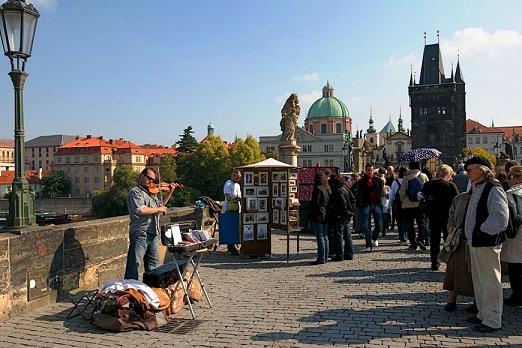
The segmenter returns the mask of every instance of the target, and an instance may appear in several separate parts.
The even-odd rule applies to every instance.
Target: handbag
[[[456,250],[459,244],[461,235],[462,233],[462,228],[455,228],[454,233],[449,236],[446,239],[444,243],[444,249],[448,252],[452,252]]]

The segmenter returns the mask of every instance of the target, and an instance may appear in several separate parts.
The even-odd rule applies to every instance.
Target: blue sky
[[[426,31],[428,44],[436,43],[439,29],[445,73],[449,77],[459,54],[467,92],[467,117],[488,125],[494,120],[496,126],[520,125],[519,105],[522,76],[522,1],[365,1],[333,0],[323,1],[241,0],[155,1],[30,0],[41,13],[32,54],[25,69],[29,73],[24,92],[25,132],[26,141],[41,135],[58,134],[103,136],[107,139],[122,137],[138,144],[151,143],[173,145],[187,126],[192,125],[197,139],[205,137],[207,124],[212,120],[217,134],[232,142],[235,137],[279,135],[280,110],[291,92],[299,95],[301,107],[299,124],[303,124],[310,105],[321,96],[322,88],[328,80],[335,90],[335,96],[347,104],[355,129],[367,129],[371,107],[376,129],[380,130],[391,117],[395,125],[401,108],[406,128],[410,128],[410,112],[407,91],[411,66],[418,78]],[[13,88],[8,73],[11,65],[5,56],[0,62],[0,138],[12,138],[14,129]]]

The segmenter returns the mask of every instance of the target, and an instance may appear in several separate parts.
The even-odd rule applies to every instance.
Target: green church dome
[[[317,118],[336,117],[348,118],[350,117],[348,109],[344,103],[333,95],[334,90],[328,82],[323,88],[323,97],[314,102],[311,106],[307,115],[307,119]]]

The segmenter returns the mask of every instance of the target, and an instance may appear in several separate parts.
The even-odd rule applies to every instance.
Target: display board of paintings
[[[271,253],[271,229],[275,228],[283,230],[287,230],[291,215],[289,211],[293,202],[298,201],[298,174],[297,169],[277,168],[254,168],[242,170],[242,210],[240,222],[241,255],[259,255]]]

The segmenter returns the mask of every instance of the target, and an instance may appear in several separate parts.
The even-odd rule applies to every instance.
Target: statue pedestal
[[[297,167],[297,155],[299,151],[300,153],[301,147],[296,144],[295,140],[291,141],[289,141],[281,143],[278,148],[279,152],[279,159],[280,161],[291,165]]]

